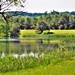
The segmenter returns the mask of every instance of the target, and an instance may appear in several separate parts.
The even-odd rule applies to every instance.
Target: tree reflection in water
[[[0,53],[4,52],[5,53],[7,54],[10,53],[20,54],[28,52],[27,53],[33,52],[34,53],[35,53],[39,51],[40,52],[42,52],[46,50],[46,51],[50,51],[55,50],[60,46],[56,43],[54,44],[53,42],[53,44],[48,41],[50,40],[46,40],[38,39],[39,40],[35,40],[35,42],[30,42],[30,40],[25,40],[29,42],[19,42],[21,41],[17,42],[10,42],[6,44],[4,43],[6,42],[0,42],[0,46],[1,44],[0,49]],[[5,47],[9,48],[7,49],[5,49]],[[23,41],[24,41],[24,40],[23,39]],[[7,46],[5,46],[5,45],[6,45]]]

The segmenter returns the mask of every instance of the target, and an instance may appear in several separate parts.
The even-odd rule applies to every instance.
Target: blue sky
[[[53,10],[60,11],[75,11],[75,0],[27,0],[25,4],[25,8],[21,9],[23,8],[17,8],[17,10],[22,10],[30,12],[43,12],[48,11],[49,12]]]

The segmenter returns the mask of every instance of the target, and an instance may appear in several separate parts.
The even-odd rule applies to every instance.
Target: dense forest
[[[53,11],[55,10],[51,11],[50,13],[44,12],[46,13],[33,13],[21,12],[17,11],[13,12],[14,11],[10,12],[6,12],[6,18],[7,18],[9,23],[8,24],[8,30],[7,28],[9,36],[10,37],[18,37],[20,33],[20,30],[27,29],[32,29],[37,31],[37,33],[41,34],[44,30],[57,29],[69,29],[67,30],[71,29],[75,29],[75,12],[74,11],[70,12],[67,11],[63,12]],[[1,15],[0,16],[0,37],[5,37],[6,35],[6,23]]]

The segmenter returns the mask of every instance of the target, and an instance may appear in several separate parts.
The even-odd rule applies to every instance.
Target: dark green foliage
[[[38,33],[43,33],[44,30],[49,30],[49,29],[48,25],[44,22],[39,22],[37,27]]]
[[[18,38],[20,33],[20,29],[18,27],[14,27],[16,28],[13,28],[10,34],[10,37],[13,38]]]
[[[40,34],[41,32],[42,34],[43,30],[48,29],[75,29],[75,21],[74,23],[75,19],[75,16],[74,15],[70,15],[72,12],[71,13],[66,11],[64,12],[59,12],[54,10],[50,13],[46,13],[48,12],[42,13],[40,13],[42,14],[38,16],[26,17],[23,16],[19,17],[17,15],[17,19],[14,19],[15,21],[19,23],[20,27],[20,29],[37,29],[37,31],[40,30]],[[20,12],[18,13],[23,13],[24,15],[24,12]],[[28,14],[30,14],[29,12]],[[36,14],[38,14],[37,12]],[[42,26],[44,27],[41,27]]]
[[[50,13],[46,13],[48,12],[42,13],[38,16],[33,17],[35,16],[31,17],[25,16],[18,15],[20,16],[13,16],[9,17],[9,21],[8,19],[10,25],[8,26],[9,30],[9,34],[11,34],[8,36],[13,36],[13,37],[17,36],[18,38],[20,30],[25,29],[32,29],[36,30],[36,32],[40,34],[43,33],[44,30],[57,29],[61,29],[59,30],[64,29],[75,29],[75,16],[70,14],[72,14],[72,11],[71,13],[69,12],[63,12],[53,11]],[[5,24],[4,26],[5,22],[3,24],[3,20],[4,19],[0,18],[0,24],[2,21],[3,25],[0,25],[1,32],[0,33],[3,33],[1,35],[2,37],[6,35],[5,34],[3,30],[2,29],[2,28],[5,29]],[[20,13],[19,11],[18,13]],[[18,29],[18,33],[17,31]]]
[[[43,34],[55,34],[53,32],[47,31],[48,32],[43,32]]]

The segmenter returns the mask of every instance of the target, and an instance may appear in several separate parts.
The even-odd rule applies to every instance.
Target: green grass
[[[53,65],[41,66],[42,67],[28,69],[16,71],[14,72],[0,73],[0,75],[75,75],[75,57],[72,57],[71,60],[65,60],[60,63],[56,64],[57,65]]]
[[[38,36],[45,36],[43,37],[47,36],[51,36],[49,35],[54,36],[58,36],[56,37],[60,36],[64,36],[62,37],[69,36],[75,36],[75,30],[50,30],[50,32],[54,33],[52,34],[43,34],[49,32],[48,30],[43,31],[43,33],[42,34],[38,34],[37,35],[36,30],[20,30],[20,34],[21,32],[20,37],[25,37],[29,36],[27,37]]]
[[[20,30],[21,35],[20,36],[20,37],[24,37],[36,35],[36,30]]]
[[[64,45],[59,45],[59,48],[57,50],[49,52],[45,51],[44,54],[44,56],[42,57],[40,57],[40,53],[41,54],[39,51],[38,58],[34,57],[31,57],[27,56],[23,58],[17,57],[19,58],[15,58],[9,55],[2,58],[0,58],[0,75],[15,75],[13,74],[18,75],[37,75],[35,74],[40,75],[74,75],[75,73],[75,51],[73,50],[68,50],[67,47],[66,49]]]
[[[66,48],[64,47],[66,46],[60,45],[59,44],[59,49],[58,49],[54,51],[49,52],[51,51],[48,52],[46,51],[45,50],[44,55],[43,57],[40,57],[41,53],[39,51],[38,55],[38,59],[37,57],[34,57],[30,56],[32,57],[27,56],[23,58],[17,57],[19,58],[15,58],[9,55],[2,58],[0,58],[0,72],[3,73],[9,72],[22,70],[25,69],[26,70],[32,68],[30,69],[35,69],[41,67],[47,67],[49,65],[56,65],[61,64],[65,61],[66,62],[67,61],[71,61],[73,56],[74,58],[75,56],[75,51],[73,50],[69,50]]]
[[[71,34],[75,35],[75,30],[49,30],[55,34],[67,34],[65,35]]]
[[[75,39],[75,30],[50,30],[51,33],[54,33],[52,34],[48,34],[46,33],[50,31],[46,30],[42,32],[44,33],[41,34],[37,34],[36,31],[37,30],[22,30],[20,31],[21,35],[20,33],[20,38],[26,38],[26,36],[28,40],[28,38],[31,39],[29,38],[36,39],[40,38],[43,39],[50,39],[50,41],[56,40],[66,42],[70,41],[74,41]],[[45,33],[47,34],[44,34]]]
[[[75,30],[50,30],[50,32],[53,32],[55,34],[68,35],[75,35]],[[36,30],[20,30],[21,35],[19,36],[21,37],[25,35],[38,35],[36,32]],[[43,34],[49,31],[47,30],[46,29],[43,33]]]

